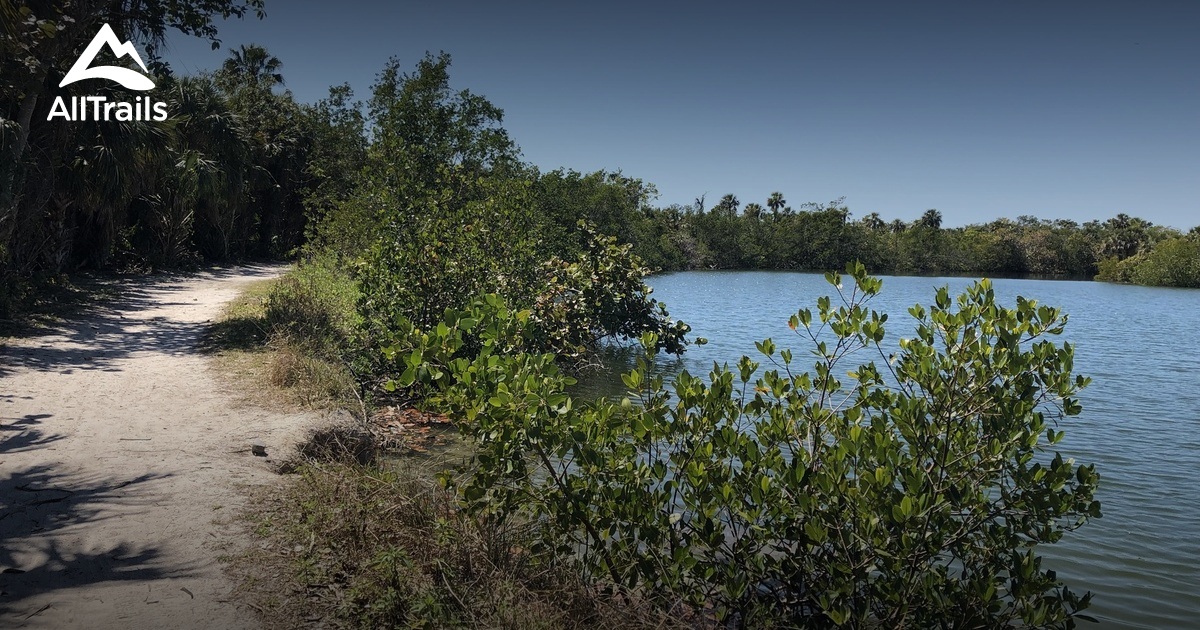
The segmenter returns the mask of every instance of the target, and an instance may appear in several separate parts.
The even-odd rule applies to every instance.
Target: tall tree
[[[359,305],[369,321],[393,322],[400,313],[424,326],[450,306],[460,307],[484,289],[514,298],[529,290],[538,271],[538,218],[533,211],[532,186],[518,162],[518,151],[501,125],[503,112],[485,98],[466,90],[452,91],[449,76],[450,56],[425,56],[412,74],[401,73],[397,59],[391,58],[376,81],[367,109],[371,135],[362,188],[348,203],[373,216],[377,231],[359,276],[365,300]]]
[[[230,55],[223,63],[219,77],[224,80],[227,84],[260,86],[270,89],[277,85],[284,85],[283,75],[279,71],[282,66],[282,62],[263,47],[256,44],[243,45],[236,49],[231,50]]]
[[[881,232],[888,226],[881,217],[878,212],[872,212],[862,218],[861,221],[863,226],[874,232]]]
[[[934,230],[939,230],[941,227],[943,218],[941,212],[935,209],[927,209],[915,223],[918,226],[928,228]]]
[[[252,211],[245,219],[257,225],[258,237],[253,249],[261,254],[282,255],[300,243],[304,231],[303,190],[306,186],[304,167],[312,139],[311,121],[286,89],[278,94],[274,89],[284,83],[279,59],[260,46],[251,44],[234,49],[216,74],[216,81],[223,91],[232,111],[242,120],[251,141],[251,169],[248,180]]]
[[[721,199],[713,208],[713,212],[725,217],[731,218],[736,216],[740,207],[740,203],[736,196],[732,194],[726,194]]]
[[[439,168],[453,167],[465,174],[480,175],[493,170],[514,167],[517,161],[518,150],[502,126],[503,111],[485,98],[467,90],[453,91],[450,86],[449,69],[451,62],[450,54],[442,53],[436,56],[428,55],[419,62],[414,73],[401,73],[398,59],[390,59],[374,84],[372,97],[368,102],[368,113],[374,132],[370,163],[383,166],[373,174],[384,179],[392,187],[405,183],[394,178],[402,175],[407,183],[437,181]]]
[[[771,210],[773,218],[777,220],[780,213],[786,205],[786,202],[781,192],[776,191],[770,194],[767,201],[767,206]]]

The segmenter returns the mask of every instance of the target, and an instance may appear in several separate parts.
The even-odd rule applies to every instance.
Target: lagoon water
[[[998,299],[1010,306],[1018,295],[1061,308],[1071,316],[1062,339],[1076,344],[1075,371],[1094,380],[1081,396],[1084,412],[1059,424],[1067,432],[1059,451],[1081,463],[1094,463],[1102,478],[1098,494],[1104,516],[1065,536],[1059,544],[1042,547],[1046,567],[1054,569],[1074,591],[1092,591],[1095,597],[1088,612],[1108,628],[1195,628],[1200,621],[1200,441],[1200,291],[1122,286],[1094,282],[994,279]],[[780,348],[791,347],[799,364],[809,346],[785,325],[789,316],[833,291],[822,275],[781,272],[712,272],[671,273],[649,279],[656,298],[667,304],[672,316],[692,324],[694,335],[708,338],[708,345],[693,348],[679,360],[661,362],[657,369],[672,372],[685,368],[695,375],[706,375],[714,362],[734,364],[743,353],[757,358],[754,342],[771,336]],[[888,337],[911,336],[913,322],[906,309],[916,303],[931,304],[936,287],[948,285],[953,296],[970,284],[970,278],[884,277],[883,292],[871,302],[871,308],[889,313]],[[616,375],[623,358],[616,356],[612,370],[586,384],[595,393],[615,393],[621,387]]]

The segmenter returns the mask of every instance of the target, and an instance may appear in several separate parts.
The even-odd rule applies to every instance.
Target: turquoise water
[[[1200,291],[1121,286],[1090,282],[998,279],[993,281],[998,297],[1010,305],[1018,294],[1065,310],[1071,317],[1062,339],[1076,344],[1076,371],[1094,380],[1081,396],[1084,413],[1061,423],[1067,434],[1059,449],[1082,463],[1095,463],[1102,478],[1099,494],[1104,516],[1042,550],[1047,568],[1054,568],[1073,590],[1095,593],[1089,613],[1101,620],[1101,627],[1158,628],[1195,628],[1200,624],[1200,394]],[[756,357],[754,342],[771,336],[781,348],[792,347],[798,359],[810,348],[785,325],[789,316],[832,290],[821,275],[780,272],[686,272],[653,277],[654,297],[667,303],[672,316],[692,324],[694,335],[709,338],[709,345],[693,348],[682,359],[660,362],[658,369],[667,373],[686,368],[694,374],[706,374],[714,361],[733,364],[742,353]],[[883,291],[870,306],[890,314],[889,336],[911,335],[912,323],[906,309],[917,302],[930,304],[936,287],[948,285],[954,295],[973,280],[963,278],[884,277]],[[622,389],[616,373],[629,358],[615,352],[608,370],[585,383],[591,392],[615,394]]]

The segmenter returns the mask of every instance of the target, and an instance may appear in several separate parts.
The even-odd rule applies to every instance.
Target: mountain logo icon
[[[142,91],[153,89],[155,85],[151,79],[133,70],[117,66],[103,66],[89,67],[105,44],[118,58],[128,55],[134,59],[144,72],[148,72],[145,64],[132,43],[120,41],[111,27],[105,23],[60,83],[59,88],[81,80],[101,78],[116,82],[128,89]]]

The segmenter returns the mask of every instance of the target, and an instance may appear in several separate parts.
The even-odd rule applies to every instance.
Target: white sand
[[[247,486],[274,482],[269,461],[246,450],[253,439],[265,443],[271,459],[282,457],[308,428],[320,422],[316,414],[299,414],[244,407],[223,386],[195,345],[205,327],[246,282],[279,275],[283,267],[247,266],[182,277],[149,279],[129,286],[122,297],[44,336],[9,340],[0,353],[0,572],[0,627],[61,628],[255,628],[255,613],[230,601],[232,586],[217,557],[237,552],[247,542],[239,527],[226,524],[245,503]]]

